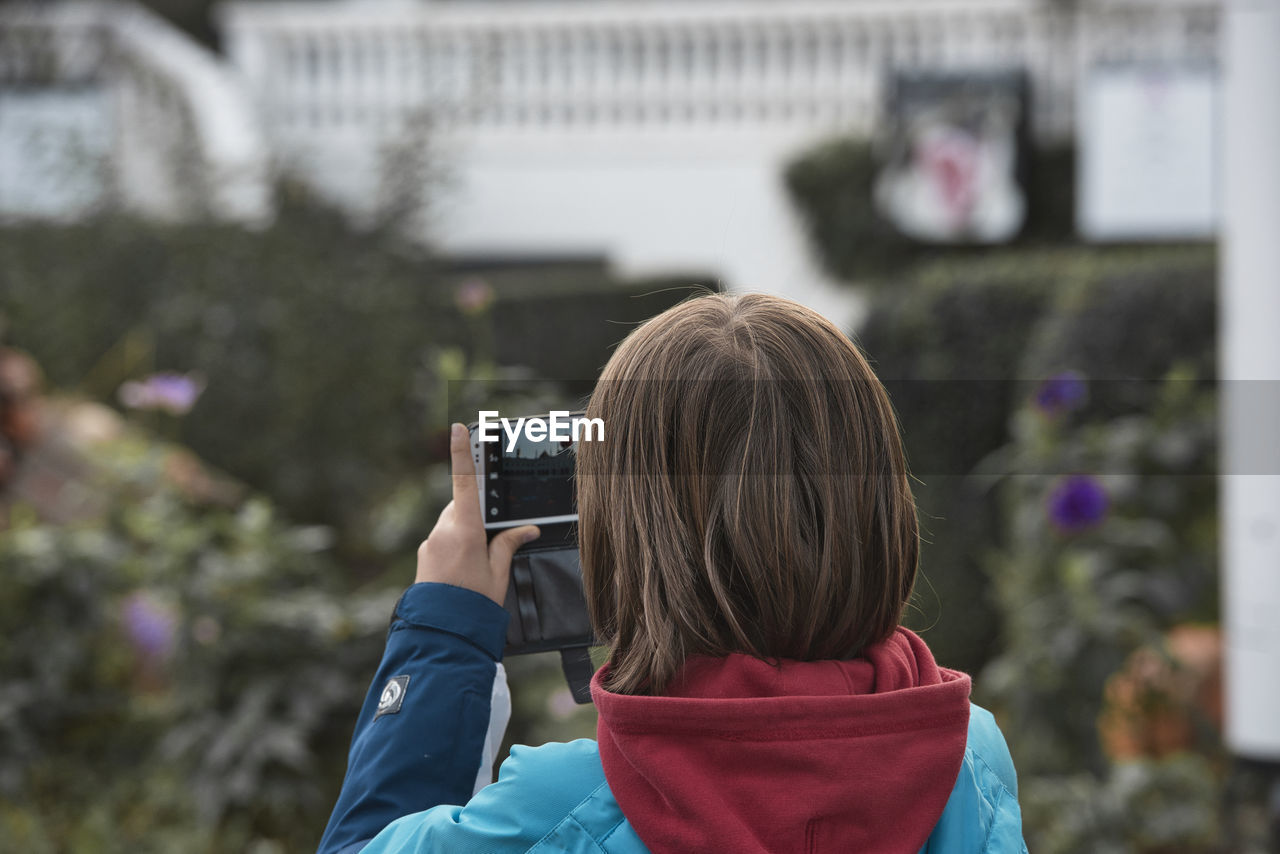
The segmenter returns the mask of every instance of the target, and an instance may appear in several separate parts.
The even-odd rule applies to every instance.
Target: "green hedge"
[[[454,351],[464,355],[462,371],[490,363],[526,366],[532,378],[593,380],[612,348],[635,324],[684,298],[700,277],[617,283],[600,264],[450,266],[399,246],[384,234],[355,232],[341,217],[308,201],[287,195],[278,222],[261,233],[219,225],[159,226],[117,216],[73,226],[33,225],[0,229],[0,314],[7,319],[9,342],[34,354],[54,387],[76,389],[113,404],[119,383],[154,370],[199,371],[208,379],[207,388],[179,428],[181,439],[203,458],[273,496],[293,517],[335,525],[343,535],[360,527],[365,509],[412,472],[441,457],[439,437],[446,425],[442,389],[458,372]],[[463,311],[454,298],[458,283],[475,276],[491,279],[496,301],[486,311]]]
[[[194,505],[166,483],[162,447],[130,437],[95,447],[91,460],[110,512],[103,518],[70,526],[41,525],[15,509],[12,529],[0,532],[0,564],[6,569],[0,611],[6,641],[0,648],[5,701],[0,711],[0,835],[6,849],[40,852],[225,852],[314,849],[341,782],[350,730],[379,655],[396,590],[352,593],[331,553],[328,529],[286,524],[269,501],[257,496],[233,510]]]
[[[429,360],[439,329],[449,327],[450,302],[433,285],[431,270],[422,260],[389,251],[377,236],[352,233],[338,216],[313,206],[291,201],[274,227],[258,232],[213,224],[165,227],[116,216],[68,227],[37,225],[0,229],[0,276],[5,281],[0,310],[8,319],[10,343],[31,352],[46,370],[51,386],[79,390],[119,406],[114,394],[121,381],[155,370],[200,371],[208,386],[181,426],[182,438],[203,458],[274,496],[297,518],[338,523],[410,455],[422,425],[422,410],[409,395],[413,373]]]
[[[1013,440],[1001,453],[1010,468],[1030,473],[1002,479],[995,492],[1001,503],[1001,534],[986,555],[1004,638],[1000,654],[983,670],[979,684],[984,702],[998,714],[1018,770],[1026,809],[1024,826],[1029,847],[1046,853],[1107,850],[1212,852],[1220,850],[1220,809],[1223,803],[1223,747],[1205,708],[1177,707],[1140,694],[1132,702],[1158,726],[1161,714],[1185,714],[1199,735],[1174,753],[1138,758],[1106,755],[1099,737],[1099,717],[1104,709],[1104,686],[1139,646],[1162,650],[1161,634],[1176,624],[1217,622],[1218,501],[1216,468],[1217,412],[1213,389],[1199,380],[1189,362],[1173,367],[1162,382],[1149,384],[1154,398],[1141,412],[1096,416],[1086,407],[1048,417],[1029,402],[1017,413]],[[1088,513],[1057,501],[1066,489],[1091,494]],[[1082,472],[1069,479],[1054,472]]]
[[[1213,385],[1216,349],[1216,256],[1211,246],[1157,248],[1042,247],[936,256],[901,270],[895,287],[871,290],[869,314],[857,337],[887,384],[902,424],[922,522],[921,577],[907,622],[922,633],[942,663],[975,673],[975,699],[996,711],[1018,767],[1025,833],[1032,851],[1118,851],[1219,850],[1223,768],[1211,732],[1199,752],[1120,763],[1103,754],[1097,730],[1105,682],[1140,644],[1154,643],[1171,624],[1216,619],[1216,415]],[[1048,506],[1067,472],[1114,473],[1099,481],[1109,498],[1102,520],[1079,531],[1060,531]],[[1066,411],[1051,414],[1034,403],[1041,380],[1071,371],[1086,393]]]
[[[997,506],[981,484],[967,476],[982,460],[1008,442],[1010,421],[1041,379],[1066,370],[1076,370],[1090,380],[1135,379],[1129,383],[1091,382],[1088,414],[1109,415],[1145,411],[1156,401],[1159,380],[1177,363],[1187,363],[1202,380],[1213,376],[1216,328],[1214,251],[1205,247],[1140,249],[1054,248],[1012,250],[984,257],[965,253],[922,263],[903,276],[898,288],[872,291],[868,316],[856,336],[887,385],[902,426],[925,536],[921,564],[922,575],[908,623],[923,632],[943,662],[976,673],[1000,646],[999,623],[985,568],[986,552],[1003,528]]]
[[[992,509],[965,475],[982,459],[1003,442],[1008,414],[1017,402],[1010,369],[1028,345],[1031,329],[1051,301],[1050,289],[1030,276],[1021,280],[990,279],[975,269],[948,283],[910,285],[876,296],[858,338],[888,389],[902,428],[919,512],[923,540],[920,578],[907,624],[922,632],[944,664],[975,672],[993,653],[998,631],[980,558],[993,528]]]

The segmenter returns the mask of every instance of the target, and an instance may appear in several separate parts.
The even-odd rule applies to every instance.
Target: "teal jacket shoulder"
[[[1020,809],[1017,798],[1017,779],[1013,763],[1003,736],[990,712],[971,703],[967,745],[961,769],[943,813],[922,850],[922,854],[942,854],[946,852],[968,852],[1025,854],[1027,850],[1023,840]]]
[[[481,790],[464,806],[443,805],[398,819],[386,828],[363,849],[362,854],[447,851],[468,852],[618,852],[643,852],[647,850],[627,821],[606,783],[595,740],[581,739],[569,743],[548,743],[539,747],[513,746],[510,757],[502,763],[497,781]]]
[[[647,850],[608,789],[595,740],[583,739],[567,743],[553,743],[534,748],[516,745],[500,769],[498,780],[477,793],[465,806],[442,805],[403,817],[388,826],[363,848],[362,854],[401,854],[409,852],[573,852],[641,854]],[[1016,775],[1005,741],[989,711],[971,705],[968,741],[962,766],[947,805],[921,854],[972,852],[980,854],[1020,854],[1027,850],[1022,838]]]

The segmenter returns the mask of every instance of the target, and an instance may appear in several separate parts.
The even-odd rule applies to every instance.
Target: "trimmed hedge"
[[[0,230],[0,273],[5,283],[0,310],[9,320],[11,343],[32,353],[44,367],[52,386],[78,390],[118,406],[115,394],[120,382],[156,370],[200,371],[208,386],[180,427],[182,439],[203,458],[272,495],[295,517],[336,523],[406,457],[422,422],[407,392],[413,371],[435,345],[433,328],[446,326],[448,300],[431,286],[433,273],[423,260],[386,251],[378,236],[352,233],[338,216],[295,200],[272,227],[261,232],[211,224],[165,227],[116,216],[67,227],[32,225]]]
[[[1063,370],[1077,370],[1090,380],[1129,379],[1127,383],[1092,382],[1086,416],[1114,415],[1150,409],[1159,394],[1159,382],[1175,364],[1189,365],[1200,378],[1213,378],[1216,334],[1216,259],[1210,247],[1170,247],[1141,249],[1026,249],[982,257],[965,253],[916,266],[895,289],[872,292],[869,313],[856,337],[889,389],[904,435],[924,536],[920,580],[907,624],[921,631],[944,663],[976,673],[999,647],[999,618],[990,596],[984,553],[1003,535],[997,505],[968,473],[1008,441],[1013,417],[1040,380]]]
[[[104,516],[72,525],[45,525],[14,512],[14,527],[0,532],[0,561],[6,576],[0,595],[0,624],[6,628],[0,663],[5,676],[5,706],[0,712],[0,837],[6,850],[46,852],[225,852],[314,849],[342,781],[351,728],[380,652],[397,589],[351,592],[331,551],[328,529],[285,523],[269,500],[256,495],[233,509],[196,504],[170,483],[165,474],[166,448],[149,438],[128,436],[93,446],[87,460],[107,510]]]
[[[199,371],[208,379],[208,387],[182,423],[168,426],[201,457],[271,495],[295,518],[324,522],[346,530],[359,526],[364,509],[408,473],[442,456],[437,437],[446,425],[438,391],[454,375],[441,369],[441,354],[458,350],[470,366],[493,363],[524,366],[533,378],[593,380],[614,345],[637,323],[686,297],[699,276],[618,284],[599,263],[447,266],[395,243],[384,234],[355,232],[336,214],[304,199],[286,197],[279,220],[261,233],[211,224],[165,227],[117,216],[72,226],[32,225],[0,229],[0,314],[7,318],[11,343],[32,353],[44,367],[52,386],[78,390],[113,404],[119,383],[154,370]],[[467,277],[492,279],[496,302],[479,314],[456,304],[455,287]]]

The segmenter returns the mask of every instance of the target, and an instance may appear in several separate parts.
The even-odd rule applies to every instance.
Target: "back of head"
[[[619,694],[661,693],[688,656],[744,653],[766,659],[847,659],[888,636],[897,625],[914,583],[918,551],[917,521],[897,424],[887,395],[857,347],[825,318],[791,301],[763,295],[712,295],[684,302],[634,330],[610,359],[591,399],[587,415],[604,420],[604,441],[582,443],[578,460],[579,535],[587,600],[597,633],[612,648],[606,688]]]

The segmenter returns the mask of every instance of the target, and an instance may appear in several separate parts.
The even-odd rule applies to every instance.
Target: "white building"
[[[107,104],[83,104],[79,125],[93,124],[95,110],[112,115],[114,131],[88,148],[106,153],[116,195],[144,210],[171,217],[201,212],[255,221],[265,216],[271,169],[294,175],[359,218],[390,209],[413,211],[422,197],[431,200],[428,218],[409,221],[447,253],[522,256],[596,255],[607,259],[621,275],[709,272],[731,288],[766,290],[802,300],[845,324],[853,321],[854,299],[817,271],[781,183],[782,165],[799,150],[834,133],[870,134],[876,123],[884,83],[894,68],[1027,69],[1032,83],[1033,129],[1042,139],[1064,138],[1074,128],[1076,84],[1083,70],[1098,63],[1216,57],[1219,8],[1217,0],[1096,0],[1074,4],[1041,0],[725,0],[461,2],[232,2],[218,10],[227,58],[222,61],[130,6],[59,4],[60,14],[0,11],[0,39],[45,27],[44,51],[78,26],[81,44],[107,33],[124,48],[105,57],[89,76],[112,93]],[[12,128],[0,118],[0,174],[17,171]],[[53,196],[0,192],[0,214]],[[0,82],[23,82],[21,63],[0,63]]]

